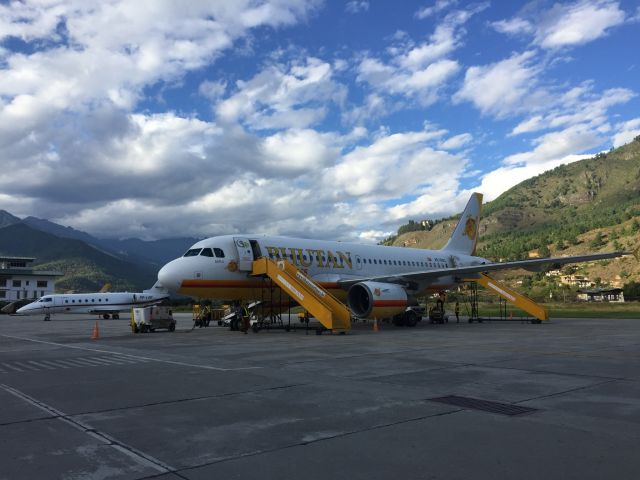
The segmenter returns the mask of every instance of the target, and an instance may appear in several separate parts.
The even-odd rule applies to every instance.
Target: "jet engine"
[[[408,302],[408,298],[406,292],[400,285],[388,283],[367,281],[358,283],[351,286],[347,294],[347,305],[355,316],[362,318],[388,318],[405,311]]]

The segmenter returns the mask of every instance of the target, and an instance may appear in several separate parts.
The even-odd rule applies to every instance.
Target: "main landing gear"
[[[415,311],[411,310],[407,310],[401,314],[397,315],[393,318],[393,324],[397,326],[401,326],[414,327],[416,326],[419,320],[418,315]]]

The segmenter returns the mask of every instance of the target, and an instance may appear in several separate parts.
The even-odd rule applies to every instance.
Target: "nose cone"
[[[158,273],[158,281],[163,287],[171,292],[176,293],[180,287],[183,278],[182,269],[179,264],[181,259],[176,259],[163,266]]]
[[[23,306],[21,308],[17,309],[15,313],[18,314],[27,314],[31,312],[35,309],[35,305],[31,303]]]

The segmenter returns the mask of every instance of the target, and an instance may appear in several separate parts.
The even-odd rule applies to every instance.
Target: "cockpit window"
[[[195,248],[197,249],[190,249],[182,256],[187,257],[195,256],[199,255],[199,254],[201,250],[200,248]]]
[[[218,258],[224,258],[225,256],[225,255],[222,249],[218,248],[214,248],[215,256]]]
[[[200,256],[212,257],[214,256],[212,251],[211,248],[203,248],[201,252],[200,251]]]
[[[38,300],[41,302],[51,302],[52,300],[52,298],[50,297],[45,297]]]

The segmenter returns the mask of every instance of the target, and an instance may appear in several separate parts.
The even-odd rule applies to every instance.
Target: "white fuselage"
[[[85,313],[107,314],[127,311],[134,307],[145,306],[160,302],[166,295],[151,293],[107,292],[105,293],[70,294],[61,294],[47,295],[19,309],[16,313],[23,314]]]
[[[285,259],[302,269],[314,280],[340,298],[345,298],[345,291],[338,285],[339,281],[425,271],[480,264],[488,262],[482,258],[444,250],[430,250],[372,245],[265,235],[230,235],[205,239],[193,245],[185,255],[166,264],[158,274],[159,283],[170,291],[199,298],[236,299],[260,299],[265,280],[251,275],[252,261],[264,255],[274,260]],[[449,275],[444,275],[428,281],[414,282],[407,286],[407,292],[414,295],[427,290],[435,291],[447,288],[459,280]]]

